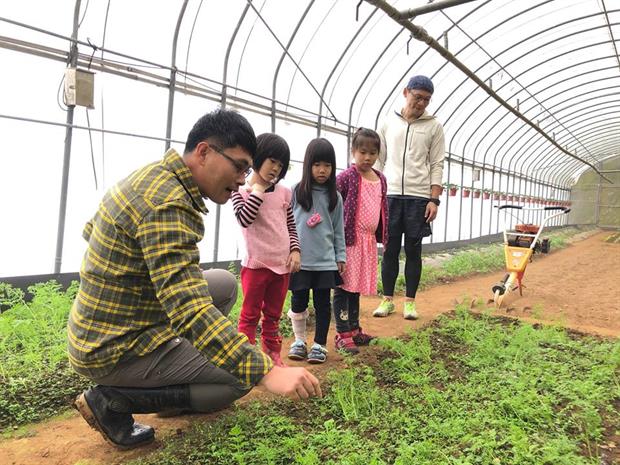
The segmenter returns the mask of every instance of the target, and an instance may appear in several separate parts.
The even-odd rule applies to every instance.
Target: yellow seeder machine
[[[548,238],[541,239],[541,235],[545,226],[554,218],[569,212],[571,208],[558,206],[549,206],[538,208],[531,208],[515,205],[504,205],[497,207],[499,210],[507,210],[506,213],[517,219],[517,223],[513,230],[504,229],[504,249],[506,268],[506,273],[503,279],[492,287],[494,303],[496,307],[500,307],[507,294],[518,288],[521,296],[523,287],[522,280],[528,263],[532,261],[532,256],[536,253],[548,253],[550,249],[550,242]],[[542,211],[548,214],[539,225],[528,223],[521,223],[521,214],[532,211]]]

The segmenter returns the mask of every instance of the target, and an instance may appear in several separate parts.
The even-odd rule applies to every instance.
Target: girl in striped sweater
[[[279,323],[289,283],[289,274],[300,270],[300,249],[291,204],[291,189],[277,183],[287,174],[290,157],[290,151],[285,139],[275,134],[268,133],[257,136],[257,149],[253,161],[253,171],[247,185],[232,194],[233,209],[238,222],[241,226],[246,245],[247,252],[242,261],[241,281],[244,297],[238,325],[238,331],[245,334],[251,343],[255,344],[257,327],[262,314],[261,329],[262,349],[279,366],[285,366],[280,356],[282,341],[279,331]]]

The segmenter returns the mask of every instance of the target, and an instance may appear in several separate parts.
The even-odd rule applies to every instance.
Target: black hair
[[[204,115],[194,124],[187,137],[184,153],[186,154],[192,152],[199,143],[208,139],[222,148],[229,148],[238,146],[245,150],[254,158],[256,150],[256,139],[255,134],[250,124],[245,117],[233,111],[218,109]]]
[[[336,182],[336,161],[335,152],[333,146],[327,139],[321,138],[316,138],[309,142],[306,150],[303,165],[303,171],[302,178],[296,188],[296,198],[298,203],[307,211],[312,210],[312,186],[314,182],[312,174],[312,168],[314,163],[323,162],[330,163],[332,167],[331,174],[325,184],[328,188],[329,204],[329,212],[333,211],[336,207],[338,200]]]
[[[290,159],[290,150],[288,144],[281,136],[271,133],[265,133],[258,136],[255,156],[253,158],[253,169],[256,171],[260,170],[265,160],[271,158],[279,161],[282,165],[282,169],[278,177],[278,181],[284,178],[288,170]]]
[[[371,129],[360,127],[354,134],[352,139],[351,146],[351,151],[358,149],[362,145],[362,141],[364,138],[372,140],[376,145],[377,150],[380,151],[381,145],[381,141],[380,137],[378,133]]]

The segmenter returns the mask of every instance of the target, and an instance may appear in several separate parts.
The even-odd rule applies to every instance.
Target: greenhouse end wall
[[[615,157],[600,163],[600,170],[612,183],[605,180],[592,170],[586,171],[579,179],[571,191],[572,210],[569,217],[569,224],[593,224],[603,228],[620,228],[620,157]]]

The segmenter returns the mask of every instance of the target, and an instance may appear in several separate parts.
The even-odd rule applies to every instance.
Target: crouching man
[[[237,332],[227,315],[236,300],[237,284],[233,275],[223,270],[200,271],[198,243],[204,236],[204,226],[201,214],[207,214],[204,198],[223,205],[244,182],[256,148],[255,134],[246,119],[234,112],[219,110],[201,117],[189,133],[183,155],[170,148],[162,160],[139,169],[110,189],[103,199],[96,214],[86,225],[83,234],[88,243],[80,273],[80,288],[68,320],[68,358],[75,371],[91,379],[96,385],[77,397],[75,406],[88,423],[113,445],[125,449],[149,443],[154,437],[154,428],[134,422],[132,414],[177,411],[212,412],[226,407],[258,384],[273,393],[294,398],[321,396],[319,381],[304,368],[274,367],[270,358],[248,342],[246,336]]]

